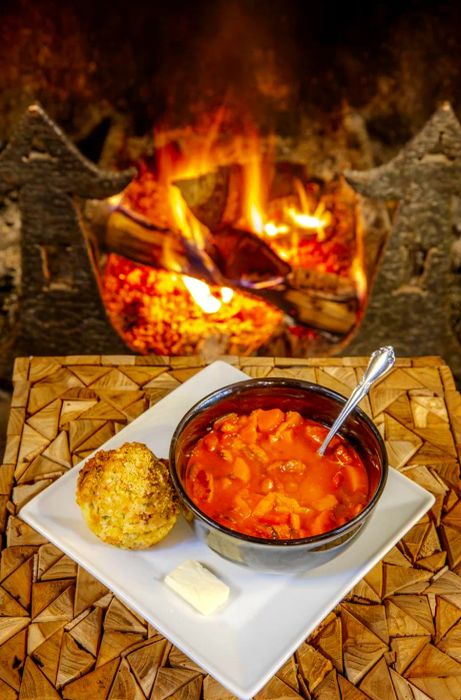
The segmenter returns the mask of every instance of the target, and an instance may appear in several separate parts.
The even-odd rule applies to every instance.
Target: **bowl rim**
[[[363,510],[353,518],[339,527],[321,534],[303,538],[283,539],[273,539],[258,537],[237,531],[227,527],[216,521],[202,511],[192,500],[186,491],[177,472],[175,454],[178,441],[183,430],[200,411],[241,390],[245,391],[257,387],[270,387],[276,386],[286,387],[323,395],[334,400],[340,404],[344,404],[348,400],[345,396],[331,389],[312,382],[290,378],[266,377],[268,378],[252,378],[228,384],[211,392],[195,403],[184,415],[178,424],[174,432],[170,443],[169,460],[169,470],[172,481],[181,499],[197,518],[203,521],[210,527],[225,535],[250,543],[267,547],[290,547],[304,545],[316,545],[324,544],[345,534],[365,520],[374,508],[382,493],[386,484],[389,466],[387,451],[382,437],[376,425],[360,407],[356,407],[350,415],[356,414],[367,426],[373,434],[378,444],[381,454],[381,476],[374,494]]]

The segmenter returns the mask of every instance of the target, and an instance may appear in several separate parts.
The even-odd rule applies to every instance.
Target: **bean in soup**
[[[355,449],[341,436],[334,437],[324,457],[316,452],[329,430],[321,424],[303,417],[296,411],[285,411],[275,408],[270,410],[256,409],[248,415],[229,414],[216,420],[211,430],[194,445],[187,464],[184,485],[190,499],[210,518],[233,530],[253,536],[272,539],[297,539],[322,534],[346,523],[363,510],[369,499],[369,483],[366,469]]]

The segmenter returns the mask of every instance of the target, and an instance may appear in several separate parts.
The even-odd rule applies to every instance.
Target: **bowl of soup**
[[[308,570],[330,560],[351,544],[366,524],[384,489],[388,470],[388,462],[384,443],[375,425],[361,409],[354,410],[330,444],[324,456],[318,455],[318,449],[346,400],[344,396],[319,385],[288,378],[269,378],[244,381],[224,387],[203,398],[188,411],[175,430],[170,447],[170,473],[188,519],[199,538],[221,556],[256,569],[273,572],[291,572]]]

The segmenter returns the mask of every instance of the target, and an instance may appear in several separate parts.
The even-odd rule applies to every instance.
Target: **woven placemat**
[[[4,464],[0,469],[0,524],[3,540],[0,563],[0,699],[128,700],[227,700],[231,695],[73,561],[19,519],[19,507],[133,419],[204,366],[198,358],[76,356],[68,357],[17,359],[14,372],[14,389]],[[459,462],[461,439],[461,400],[448,367],[438,358],[399,359],[396,367],[362,404],[384,434],[391,464],[436,495],[435,506],[349,594],[256,697],[260,698],[314,698],[318,700],[453,700],[461,698],[461,489]],[[314,381],[347,395],[356,384],[367,362],[365,358],[295,360],[284,358],[225,358],[252,376],[287,376]]]

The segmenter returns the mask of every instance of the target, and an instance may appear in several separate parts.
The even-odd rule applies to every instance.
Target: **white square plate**
[[[222,559],[196,538],[184,520],[180,518],[170,534],[157,547],[144,551],[125,551],[103,543],[88,529],[75,502],[76,480],[83,462],[60,478],[22,508],[21,517],[113,591],[119,598],[148,621],[180,649],[239,698],[254,696],[327,614],[433,504],[433,496],[391,468],[385,490],[369,523],[350,547],[335,559],[307,574],[291,576],[259,573]],[[117,447],[127,441],[142,441],[160,457],[167,457],[171,438],[176,425],[187,410],[205,395],[225,385],[248,378],[244,373],[219,360],[191,378],[105,443],[104,449]],[[186,559],[198,560],[207,566],[229,585],[231,592],[230,600],[222,610],[207,618],[196,612],[163,583],[164,576]]]

